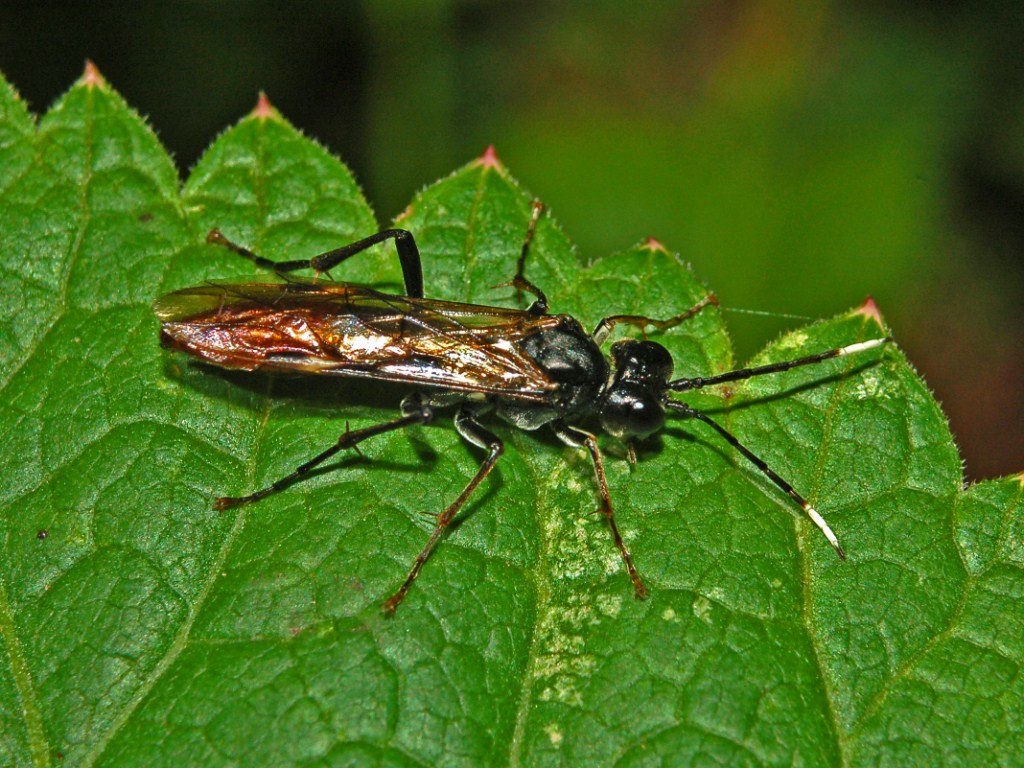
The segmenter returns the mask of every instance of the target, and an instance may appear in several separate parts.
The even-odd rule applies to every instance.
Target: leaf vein
[[[16,629],[4,577],[0,572],[0,634],[5,640],[9,665],[21,703],[21,712],[27,733],[33,764],[40,767],[50,765],[50,747],[46,734],[38,697]]]

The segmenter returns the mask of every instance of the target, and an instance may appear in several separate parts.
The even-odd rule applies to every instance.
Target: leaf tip
[[[867,319],[876,323],[879,327],[884,329],[885,325],[879,309],[873,298],[869,295],[862,304],[854,310],[851,314],[856,315],[860,315]]]
[[[271,119],[277,117],[277,111],[270,102],[265,92],[261,90],[259,93],[257,102],[254,108],[250,114],[250,117],[261,120]]]
[[[97,87],[101,87],[106,85],[104,78],[95,64],[91,59],[86,59],[82,75],[80,79],[80,84],[88,88]]]
[[[479,159],[478,164],[482,167],[502,171],[504,167],[496,151],[495,146],[491,143],[485,150]]]
[[[410,218],[414,211],[413,205],[409,204],[404,210],[395,217],[394,222],[396,225]]]
[[[667,249],[660,241],[653,237],[649,236],[645,238],[642,244],[643,247],[653,252],[662,252],[667,253]]]

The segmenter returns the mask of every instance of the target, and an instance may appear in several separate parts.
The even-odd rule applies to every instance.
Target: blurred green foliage
[[[69,9],[40,4],[0,8],[0,67],[38,111],[65,89],[87,55],[158,128],[183,170],[195,161],[214,130],[250,110],[258,89],[265,89],[282,113],[351,163],[381,219],[391,218],[424,180],[438,177],[493,144],[534,193],[549,203],[586,258],[623,248],[650,234],[684,254],[720,293],[724,308],[818,317],[832,314],[873,295],[947,409],[973,477],[1018,471],[1024,464],[1024,432],[1006,427],[1024,421],[1024,129],[1024,70],[1018,54],[1021,11],[1013,4],[688,2],[622,3],[371,2],[325,7],[242,0],[236,2]],[[729,318],[741,359],[795,320],[734,313]]]

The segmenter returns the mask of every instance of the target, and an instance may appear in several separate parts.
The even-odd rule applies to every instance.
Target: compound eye
[[[658,431],[663,427],[665,420],[664,410],[658,400],[650,396],[643,388],[621,385],[609,392],[601,408],[599,416],[604,430],[617,438],[637,438],[642,439]]]

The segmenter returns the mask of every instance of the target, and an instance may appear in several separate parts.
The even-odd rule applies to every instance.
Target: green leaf
[[[1008,764],[1023,752],[1021,661],[1024,654],[1022,477],[961,488],[960,462],[940,409],[896,349],[889,348],[688,395],[799,489],[831,521],[850,557],[843,563],[785,495],[702,423],[675,420],[631,468],[613,440],[602,441],[619,525],[652,595],[637,602],[605,524],[594,515],[596,492],[589,460],[543,432],[527,433],[493,422],[509,449],[430,559],[394,618],[379,611],[427,540],[435,515],[460,492],[483,458],[447,422],[380,436],[312,478],[253,505],[218,514],[210,508],[215,495],[247,493],[275,480],[352,428],[391,419],[405,389],[375,383],[233,374],[161,352],[150,304],[162,292],[208,280],[253,274],[253,265],[203,240],[212,225],[271,259],[312,255],[380,229],[347,168],[264,105],[216,140],[180,190],[172,161],[143,121],[93,72],[76,85],[36,124],[10,86],[0,82],[0,265],[5,299],[0,310],[0,500],[0,763],[7,765],[361,765],[936,764]],[[531,299],[507,287],[530,216],[531,198],[489,154],[418,194],[398,224],[416,233],[430,297],[517,307]],[[672,316],[708,294],[684,263],[653,241],[584,265],[551,216],[541,218],[527,272],[559,312],[571,312],[589,328],[608,313]],[[734,362],[719,312],[712,307],[655,338],[671,349],[680,377],[727,371]],[[884,334],[871,305],[781,337],[756,362],[789,358]],[[401,290],[392,244],[345,262],[334,277]]]

